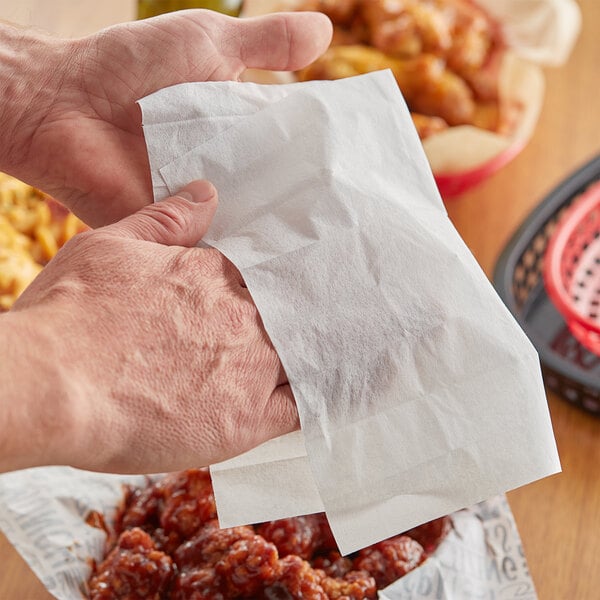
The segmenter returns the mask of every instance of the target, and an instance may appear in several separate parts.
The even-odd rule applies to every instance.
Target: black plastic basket
[[[600,156],[597,156],[557,186],[536,208],[517,231],[500,256],[494,272],[494,284],[500,296],[535,346],[540,356],[546,385],[563,398],[587,411],[600,417],[600,356],[590,352],[572,336],[565,322],[546,293],[543,281],[543,260],[548,241],[563,213],[577,197],[593,182],[600,180]]]

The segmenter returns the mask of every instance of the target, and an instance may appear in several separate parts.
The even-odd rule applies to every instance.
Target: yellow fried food
[[[445,67],[443,61],[433,55],[423,55],[410,59],[401,59],[392,57],[374,48],[361,45],[332,47],[319,59],[297,74],[300,80],[319,79],[338,79],[382,69],[391,69],[411,110],[426,115],[439,117],[451,125],[472,123],[475,112],[475,104],[472,91],[464,81]]]
[[[83,224],[73,215],[63,210],[54,215],[49,204],[50,200],[32,187],[4,174],[0,173],[0,311],[9,310],[17,298],[65,242],[84,228]]]
[[[4,311],[9,310],[16,299],[33,280],[41,270],[42,266],[35,262],[32,256],[27,250],[20,247],[6,247],[0,246],[0,311]],[[0,230],[4,227],[0,219]]]

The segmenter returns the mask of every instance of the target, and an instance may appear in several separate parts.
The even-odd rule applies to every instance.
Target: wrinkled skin
[[[115,224],[76,236],[61,250],[3,318],[24,320],[37,332],[35,353],[47,352],[59,374],[57,397],[48,399],[47,414],[34,438],[44,440],[41,457],[35,457],[32,464],[68,464],[81,468],[119,472],[148,472],[171,471],[190,465],[205,465],[230,457],[298,426],[295,404],[278,357],[265,332],[260,317],[238,271],[216,250],[189,247],[205,233],[216,207],[216,192],[209,182],[197,182],[187,188],[205,201],[196,203],[179,196],[145,208]],[[29,416],[28,427],[47,409],[44,402]],[[50,349],[43,345],[49,339]]]

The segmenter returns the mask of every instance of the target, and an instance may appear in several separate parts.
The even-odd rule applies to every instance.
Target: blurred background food
[[[452,126],[468,124],[492,131],[500,130],[498,102],[498,69],[503,46],[499,26],[478,6],[467,0],[305,0],[297,7],[302,10],[318,10],[328,15],[335,25],[332,46],[324,56],[298,74],[300,80],[317,79],[337,79],[381,69],[391,69],[412,112],[419,135],[423,138]]]
[[[389,68],[396,78],[411,113],[442,198],[448,200],[479,184],[511,162],[524,148],[532,136],[543,105],[545,90],[542,65],[560,66],[568,57],[580,29],[580,11],[574,0],[543,0],[525,3],[520,0],[244,0],[242,16],[254,16],[280,10],[318,10],[328,15],[334,24],[333,44],[321,58],[291,77],[286,74],[252,70],[244,75],[244,79],[261,83],[288,83],[295,80],[336,79]]]
[[[138,18],[142,19],[173,11],[180,10],[198,8],[204,8],[221,12],[233,16],[239,15],[242,3],[242,0],[138,0]]]
[[[70,238],[86,228],[80,220],[57,203],[36,189],[7,175],[0,173],[0,312],[9,310],[17,298],[43,267]]]

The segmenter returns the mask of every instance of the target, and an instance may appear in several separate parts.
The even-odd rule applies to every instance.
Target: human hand
[[[190,247],[205,234],[216,207],[216,191],[208,182],[195,182],[179,194],[192,193],[196,202],[178,196],[147,207],[115,224],[76,236],[55,257],[3,318],[1,331],[18,332],[17,343],[8,344],[18,353],[28,353],[3,366],[11,371],[0,426],[5,418],[7,432],[19,431],[19,439],[0,454],[0,470],[47,464],[65,464],[86,469],[115,472],[159,472],[209,464],[236,455],[266,440],[298,428],[297,410],[282,367],[238,270],[216,250]],[[9,382],[16,382],[12,397]]]
[[[4,133],[0,149],[0,169],[44,190],[57,198],[93,227],[113,222],[141,208],[151,200],[150,174],[137,100],[161,88],[188,81],[236,80],[246,68],[296,70],[308,64],[325,50],[331,38],[331,23],[319,13],[284,13],[249,19],[237,19],[206,10],[190,10],[112,27],[86,38],[72,41],[58,40],[0,25],[0,87],[6,82],[6,94],[0,107],[0,126]]]

